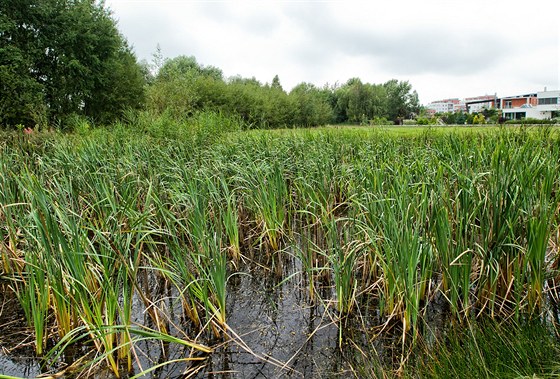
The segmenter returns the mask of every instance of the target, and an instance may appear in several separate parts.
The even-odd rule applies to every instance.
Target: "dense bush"
[[[437,118],[432,116],[433,117],[420,117],[416,120],[418,125],[435,125],[438,123],[438,119]]]
[[[386,117],[374,117],[370,122],[371,125],[392,125],[394,124],[393,121],[388,120]],[[411,120],[406,120],[409,121]]]
[[[551,125],[559,122],[558,121],[553,119],[552,120],[546,119],[545,119],[523,118],[525,119],[517,120],[507,120],[504,124],[517,125]]]

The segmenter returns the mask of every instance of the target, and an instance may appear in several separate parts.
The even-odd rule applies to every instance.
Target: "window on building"
[[[512,101],[510,100],[506,100],[504,104],[504,108],[507,109],[513,108],[512,107]]]
[[[538,105],[545,105],[558,104],[558,99],[557,97],[554,97],[550,98],[539,98],[538,101]]]

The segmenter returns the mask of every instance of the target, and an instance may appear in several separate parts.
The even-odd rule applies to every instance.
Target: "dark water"
[[[0,374],[27,377],[34,377],[41,374],[40,368],[37,360],[34,355],[34,351],[32,346],[25,345],[32,342],[30,333],[27,331],[23,313],[16,298],[8,287],[8,283],[4,282],[0,282]]]
[[[282,262],[282,275],[276,275],[267,270],[263,264],[248,262],[241,267],[241,272],[230,277],[228,281],[227,312],[230,340],[216,342],[215,350],[200,363],[188,365],[184,362],[167,365],[145,376],[151,378],[180,378],[185,376],[197,378],[318,378],[350,376],[338,347],[338,329],[334,315],[334,304],[320,300],[311,301],[304,276],[300,272],[299,261],[290,257]],[[32,335],[26,327],[17,300],[4,284],[1,295],[2,303],[0,318],[0,374],[27,377],[34,377],[42,374],[40,360],[34,357]],[[136,345],[137,358],[134,373],[168,360],[183,358],[190,356],[190,350],[154,342],[142,342]],[[161,282],[151,285],[152,290],[159,293],[161,300],[158,306],[170,310],[172,325],[184,325],[179,305],[171,288]],[[150,324],[138,298],[133,322]],[[95,370],[84,377],[100,379],[113,377],[107,370]],[[322,299],[333,299],[332,287],[318,288]],[[67,357],[65,363],[70,364],[73,358]],[[25,347],[17,347],[22,341],[26,343]]]
[[[211,370],[219,372],[232,372],[231,376],[224,374],[224,377],[257,378],[299,377],[314,378],[324,378],[329,373],[340,371],[340,362],[337,358],[338,329],[326,310],[329,305],[318,301],[310,301],[302,275],[295,275],[283,283],[276,281],[273,275],[263,275],[253,268],[253,275],[239,275],[231,278],[228,290],[228,324],[242,341],[229,344],[211,356],[208,365]],[[287,262],[284,274],[296,271],[293,265],[298,262]],[[324,288],[329,294],[322,298],[331,298],[330,288]]]
[[[370,332],[383,324],[377,304],[360,304],[359,320],[348,320],[343,329],[346,335],[341,349],[335,307],[331,299],[335,299],[331,280],[315,281],[317,296],[312,300],[309,295],[308,279],[301,271],[301,262],[289,254],[284,254],[281,262],[247,260],[239,263],[236,273],[228,279],[226,315],[230,339],[207,341],[208,334],[196,340],[214,348],[213,353],[196,363],[179,362],[165,365],[147,374],[144,378],[164,379],[203,378],[218,379],[241,378],[334,378],[361,377],[354,369],[358,366],[366,366],[375,360],[388,368],[395,368],[402,359],[401,332],[398,325],[390,332],[382,335]],[[41,360],[34,356],[33,335],[24,320],[24,316],[17,299],[9,287],[9,282],[0,280],[0,374],[32,378],[48,372],[56,373],[56,367],[41,368]],[[171,334],[180,336],[184,333],[192,339],[194,331],[183,315],[176,289],[163,280],[149,277],[142,283],[151,294],[152,299],[159,299],[156,305],[168,315]],[[166,361],[183,359],[191,356],[190,348],[150,341],[142,341],[135,344],[134,369],[130,376]],[[449,311],[447,301],[440,293],[425,308],[421,332],[426,343],[437,340],[449,326]],[[134,300],[133,323],[154,327],[139,297]],[[79,378],[114,379],[114,375],[101,365],[92,370],[81,374]],[[558,297],[549,301],[547,320],[552,324],[560,324]],[[60,368],[73,363],[74,358],[84,355],[87,350],[67,354],[61,358]],[[61,377],[69,379],[77,377],[77,373]],[[276,273],[270,270],[272,266],[281,267]],[[558,294],[547,286],[547,293]]]

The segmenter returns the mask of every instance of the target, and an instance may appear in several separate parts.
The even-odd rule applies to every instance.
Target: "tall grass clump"
[[[274,251],[278,250],[280,245],[281,239],[285,231],[288,196],[288,190],[281,166],[277,162],[270,166],[265,162],[261,162],[259,166],[255,165],[244,180],[246,192],[250,195],[247,197],[248,207],[256,216],[259,230],[261,228],[261,244],[264,243],[269,246]]]
[[[503,323],[488,321],[474,323],[468,327],[454,330],[442,340],[437,342],[434,346],[424,346],[423,351],[419,356],[415,365],[410,370],[410,376],[416,376],[428,378],[486,378],[557,377],[560,354],[557,341],[552,332],[544,323],[536,321],[516,323],[511,321]]]
[[[540,288],[543,284],[545,264],[545,252],[552,226],[553,212],[557,212],[557,206],[550,206],[557,203],[552,186],[555,175],[550,166],[544,165],[542,156],[536,151],[532,143],[528,142],[514,150],[510,140],[503,138],[495,146],[490,159],[490,169],[482,182],[485,191],[479,194],[479,204],[477,220],[480,232],[477,248],[480,264],[478,273],[477,302],[481,310],[488,309],[493,316],[496,311],[508,313],[526,311],[526,306],[534,310],[540,303],[539,297],[535,295],[533,288]]]
[[[227,133],[237,132],[245,129],[244,122],[238,116],[227,116],[221,112],[213,111],[200,111],[193,114],[180,117],[169,111],[157,112],[147,110],[139,112],[134,110],[125,112],[126,126],[117,124],[117,132],[126,134],[135,133],[139,133],[146,134],[157,140],[164,139],[169,139],[190,144],[193,147],[199,147],[212,143]]]

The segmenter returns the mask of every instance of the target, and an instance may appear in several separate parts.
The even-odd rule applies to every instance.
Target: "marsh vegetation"
[[[119,123],[110,130],[82,128],[82,134],[4,135],[0,142],[0,233],[2,297],[2,358],[34,355],[32,374],[47,373],[77,377],[316,377],[439,376],[466,369],[454,365],[456,352],[473,361],[495,346],[519,359],[518,375],[557,374],[558,270],[560,140],[555,130],[501,129],[484,133],[424,130],[412,135],[395,135],[382,128],[255,131],[240,131],[236,123],[212,112],[183,125],[136,120],[135,129]],[[507,342],[514,337],[527,342],[537,335],[543,338],[548,360],[532,366],[534,347],[521,343],[509,349]],[[483,366],[478,374],[492,377],[493,363],[478,359]]]

